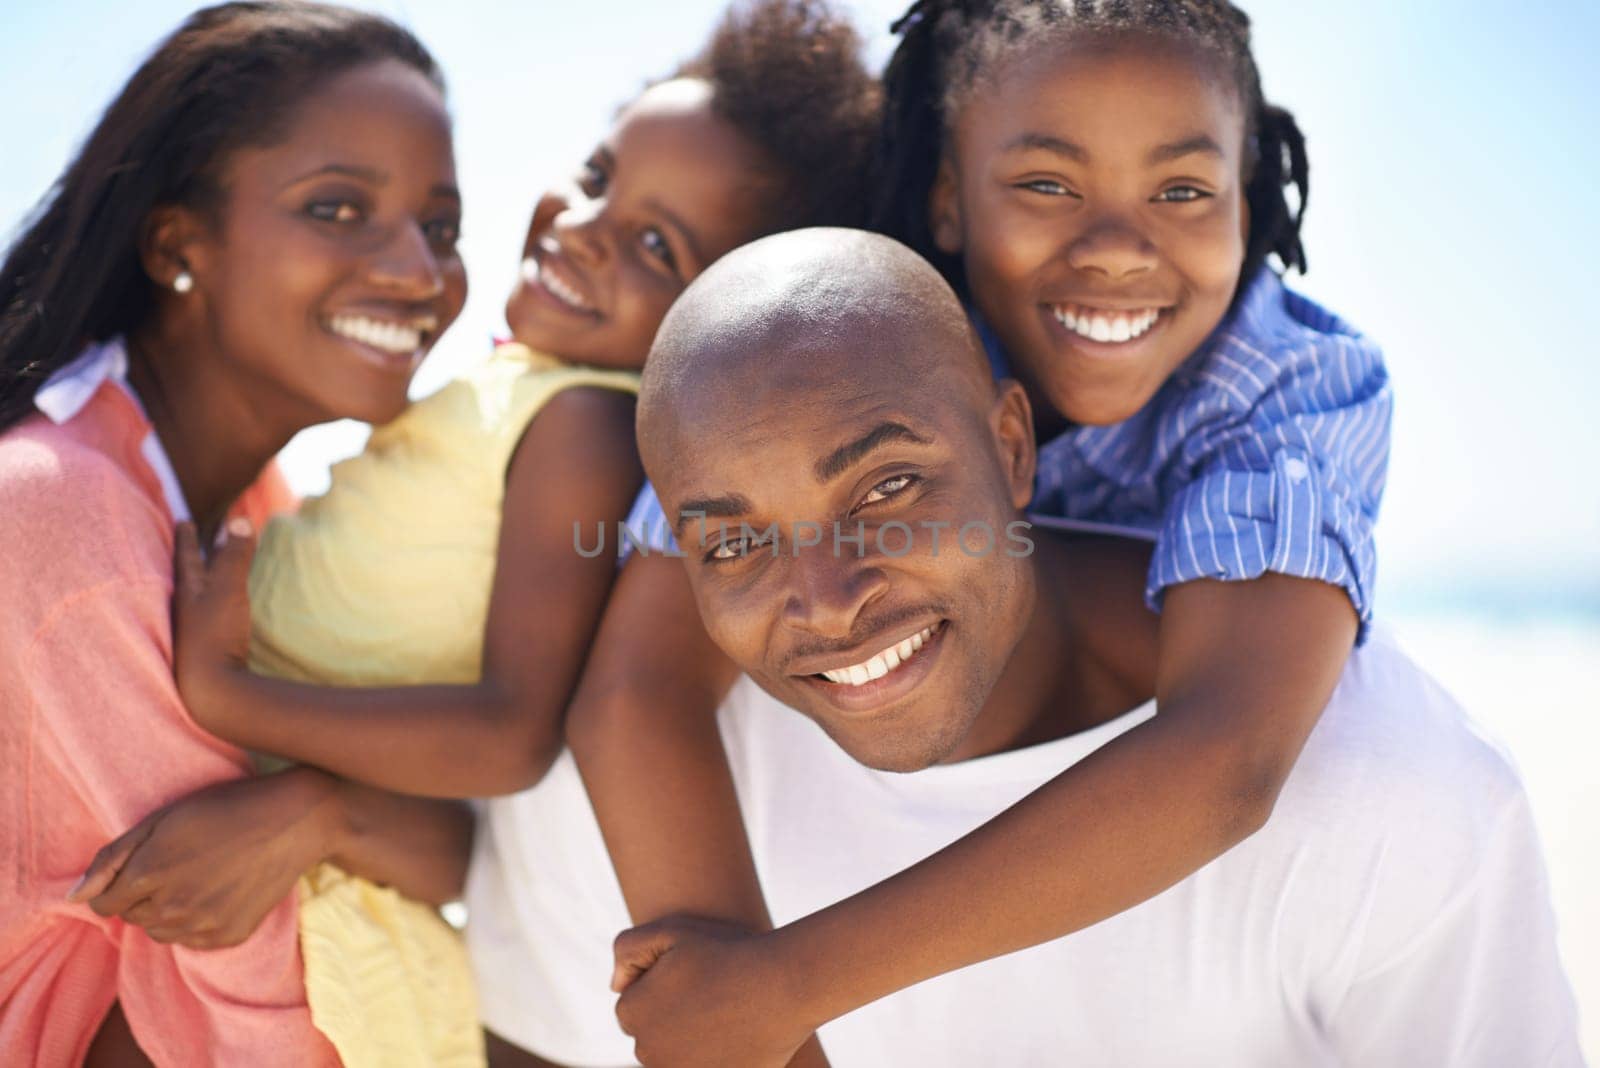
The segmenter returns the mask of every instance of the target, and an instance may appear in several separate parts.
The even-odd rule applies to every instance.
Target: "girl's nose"
[[[577,198],[556,215],[551,228],[564,252],[586,266],[595,266],[609,259],[611,241],[602,201],[597,199]]]
[[[1120,220],[1106,219],[1084,230],[1068,247],[1068,261],[1076,269],[1102,275],[1110,280],[1118,280],[1154,269],[1157,264],[1156,247],[1137,229]]]
[[[400,226],[373,262],[370,273],[374,281],[408,300],[432,299],[443,293],[445,286],[444,277],[434,250],[421,226],[413,221]]]

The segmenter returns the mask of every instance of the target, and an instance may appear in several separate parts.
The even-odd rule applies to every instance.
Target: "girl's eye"
[[[453,249],[459,241],[461,224],[459,219],[451,218],[442,218],[425,223],[423,229],[430,243],[436,247]]]
[[[1065,196],[1074,197],[1078,196],[1067,186],[1057,179],[1033,179],[1017,183],[1018,188],[1051,196]]]
[[[322,221],[345,224],[363,221],[364,213],[359,205],[349,200],[318,200],[308,204],[305,209],[306,213],[313,218]]]
[[[589,160],[584,164],[579,176],[579,186],[588,195],[592,197],[600,195],[604,190],[607,183],[607,175],[604,169],[594,160]]]
[[[644,230],[640,236],[640,242],[648,254],[670,269],[676,271],[677,267],[676,259],[666,238],[660,230],[652,227]]]
[[[872,488],[863,498],[861,502],[862,506],[877,503],[891,498],[903,492],[918,481],[916,476],[908,474],[900,474],[884,480]]]
[[[1163,190],[1155,199],[1160,202],[1177,203],[1191,202],[1213,195],[1194,186],[1180,185]]]

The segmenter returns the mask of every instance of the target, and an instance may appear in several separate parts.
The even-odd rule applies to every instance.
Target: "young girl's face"
[[[224,166],[222,180],[226,198],[215,224],[198,222],[180,252],[195,281],[194,292],[165,298],[166,313],[189,318],[212,338],[233,372],[247,377],[260,408],[299,426],[343,417],[381,423],[395,417],[406,404],[407,386],[421,358],[459,313],[465,300],[466,276],[456,245],[461,216],[448,116],[438,90],[421,74],[399,61],[382,61],[337,75],[299,107],[281,138],[266,146],[241,149]]]
[[[641,368],[661,319],[687,283],[714,260],[758,234],[763,202],[756,177],[764,168],[753,147],[711,110],[711,86],[696,79],[679,79],[651,87],[622,111],[614,128],[589,158],[572,187],[547,194],[538,201],[525,245],[520,282],[509,298],[505,314],[514,337],[529,347],[577,363],[616,368]]]
[[[952,120],[951,147],[929,203],[935,238],[942,250],[962,255],[972,298],[1000,339],[1035,406],[1041,431],[1054,432],[1066,421],[1109,425],[1139,410],[1222,320],[1239,280],[1249,222],[1242,181],[1244,120],[1237,92],[1214,64],[1171,42],[1126,36],[1075,41],[1067,47],[1046,49],[974,86]]]

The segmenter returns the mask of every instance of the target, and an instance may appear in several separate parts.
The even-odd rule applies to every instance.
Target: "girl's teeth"
[[[915,654],[932,634],[935,628],[930,626],[892,646],[864,662],[845,668],[825,671],[821,673],[831,682],[844,685],[859,686],[867,682],[881,678],[894,671]]]
[[[546,269],[536,268],[538,279],[550,293],[563,303],[579,311],[588,312],[592,310],[592,306],[583,295],[572,286],[559,277],[557,273]]]
[[[397,355],[413,354],[421,348],[423,330],[432,328],[425,324],[409,325],[372,319],[364,316],[344,316],[334,316],[329,323],[331,330],[339,335],[380,350]]]
[[[1065,328],[1081,336],[1102,343],[1119,343],[1138,338],[1155,324],[1160,314],[1159,308],[1135,313],[1095,313],[1087,309],[1076,311],[1065,306],[1056,306],[1053,313]]]

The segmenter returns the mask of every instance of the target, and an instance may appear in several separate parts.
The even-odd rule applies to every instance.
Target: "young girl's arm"
[[[929,977],[1071,933],[1146,900],[1201,868],[1264,824],[1305,740],[1332,693],[1356,636],[1357,617],[1344,591],[1319,582],[1271,574],[1246,582],[1194,581],[1168,590],[1160,624],[1156,690],[1160,714],[1109,743],[970,835],[875,887],[765,936],[740,940],[671,921],[634,930],[618,941],[618,962],[637,977],[619,1003],[619,1017],[666,1064],[768,1063],[747,1059],[751,1051],[791,1048],[827,1020]]]
[[[236,745],[314,765],[375,787],[431,797],[483,796],[513,792],[538,781],[560,748],[562,717],[615,574],[615,559],[605,552],[586,558],[575,550],[574,529],[610,528],[625,514],[642,478],[632,441],[632,397],[611,390],[574,386],[552,397],[531,423],[509,464],[494,582],[485,631],[482,678],[477,684],[370,688],[317,686],[254,675],[246,667],[248,641],[247,548],[223,548],[207,573],[191,541],[180,561],[177,649],[179,686],[198,723]]]
[[[755,932],[771,928],[718,728],[716,712],[738,672],[705,633],[682,562],[668,555],[640,555],[626,563],[609,603],[566,724],[568,741],[585,784],[632,919],[641,924],[677,913],[726,921]],[[813,1038],[790,1063],[794,1067],[827,1065]]]

